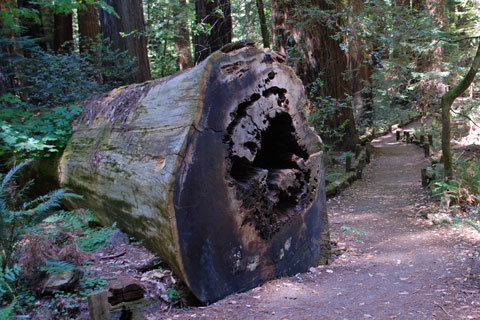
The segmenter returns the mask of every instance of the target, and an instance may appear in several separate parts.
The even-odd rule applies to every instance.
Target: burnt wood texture
[[[171,77],[118,89],[89,101],[74,128],[74,133],[60,162],[59,170],[62,185],[84,195],[84,199],[70,199],[69,206],[92,208],[105,224],[116,222],[122,229],[145,240],[146,245],[160,254],[185,282],[201,302],[212,302],[234,292],[247,290],[269,279],[305,271],[311,266],[323,262],[328,258],[330,247],[326,209],[321,140],[308,125],[304,112],[308,103],[302,83],[285,63],[285,57],[269,49],[261,50],[249,46],[226,53],[217,51],[196,67]]]

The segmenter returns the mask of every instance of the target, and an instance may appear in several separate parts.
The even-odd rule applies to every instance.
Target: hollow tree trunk
[[[286,58],[273,51],[246,47],[227,53],[217,51],[196,67],[179,74],[148,83],[115,90],[89,102],[74,128],[74,132],[59,166],[61,184],[83,195],[84,200],[72,199],[71,207],[92,208],[105,224],[117,222],[120,227],[140,238],[167,261],[202,302],[213,302],[233,292],[247,290],[266,280],[285,274],[295,274],[325,260],[329,253],[328,222],[326,212],[321,140],[308,126],[303,109],[308,104],[301,82],[284,62]]]

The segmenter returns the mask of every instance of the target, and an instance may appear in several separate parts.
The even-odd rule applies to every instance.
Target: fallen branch
[[[445,313],[446,314],[450,317],[452,316],[445,310],[445,308],[436,302],[434,300],[434,304],[441,308]]]
[[[100,258],[101,260],[105,260],[117,258],[124,255],[125,253],[126,255],[126,250],[123,251],[117,254],[101,257]]]

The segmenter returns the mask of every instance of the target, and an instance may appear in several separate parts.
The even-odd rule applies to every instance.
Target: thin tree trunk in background
[[[54,51],[59,52],[65,52],[69,51],[72,47],[73,35],[73,18],[72,14],[54,14]]]
[[[109,13],[103,10],[100,11],[101,30],[104,36],[111,39],[114,48],[123,51],[128,50],[129,55],[136,58],[136,67],[139,69],[129,81],[132,82],[143,82],[151,79],[150,67],[146,47],[147,43],[145,35],[145,22],[143,14],[143,5],[141,0],[106,0],[105,2],[114,8],[120,19]]]
[[[269,48],[270,46],[270,38],[266,20],[264,7],[263,0],[256,0],[256,4],[260,22],[261,32],[263,43],[264,48]]]
[[[201,32],[194,36],[194,45],[195,57],[194,62],[197,64],[202,61],[213,52],[220,49],[225,45],[231,42],[232,36],[232,29],[231,6],[229,0],[195,0],[196,24],[204,23],[211,26],[211,30],[209,34]],[[220,12],[216,11],[219,7]]]
[[[350,94],[351,82],[344,78],[344,74],[347,70],[347,62],[345,53],[340,47],[340,42],[333,38],[339,30],[335,27],[342,24],[339,19],[336,24],[323,22],[318,17],[312,18],[308,21],[297,15],[296,9],[305,10],[315,9],[330,10],[336,10],[340,4],[339,0],[333,5],[331,1],[323,0],[288,2],[281,0],[272,0],[272,12],[274,44],[281,52],[287,55],[287,47],[297,46],[303,49],[298,55],[297,60],[293,63],[297,73],[305,84],[309,84],[320,78],[324,84],[319,88],[320,96],[336,98],[340,103],[345,101],[346,94]],[[327,121],[327,126],[333,130],[343,127],[343,140],[335,146],[339,149],[353,150],[358,140],[358,134],[356,130],[355,121],[352,108],[342,106]],[[327,144],[333,145],[338,138],[324,133],[319,133]],[[302,27],[292,21],[302,19],[306,27]]]
[[[480,40],[475,57],[468,72],[462,80],[458,84],[443,95],[441,99],[442,121],[442,155],[444,167],[444,179],[447,181],[452,179],[453,175],[451,144],[450,109],[455,99],[459,96],[471,85],[480,66]]]
[[[86,10],[78,10],[78,22],[79,32],[81,39],[80,51],[88,51],[89,47],[97,41],[97,37],[100,32],[99,18],[98,13],[96,6],[90,4],[86,4]]]
[[[188,16],[181,15],[181,21],[177,23],[179,27],[177,34],[175,38],[175,49],[178,54],[178,67],[180,71],[181,71],[190,67],[193,65],[192,60],[192,55],[190,41],[190,33],[187,27],[188,25]],[[179,0],[180,5],[186,7],[187,5],[187,0]]]

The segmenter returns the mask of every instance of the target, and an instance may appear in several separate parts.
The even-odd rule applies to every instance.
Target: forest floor
[[[147,319],[351,319],[480,319],[480,265],[478,253],[480,235],[476,231],[465,226],[447,223],[448,219],[438,218],[439,207],[421,187],[420,170],[428,165],[421,149],[414,145],[395,141],[395,136],[391,134],[374,140],[374,160],[365,170],[361,180],[327,203],[333,247],[332,259],[328,265],[311,268],[308,272],[291,277],[274,280],[244,293],[234,294],[206,307],[196,307],[146,314]]]

